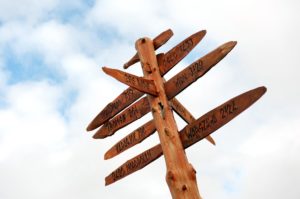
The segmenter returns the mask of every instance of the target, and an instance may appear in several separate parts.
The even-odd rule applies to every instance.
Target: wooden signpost
[[[97,139],[113,135],[120,129],[142,117],[149,112],[152,112],[153,119],[138,128],[118,142],[106,152],[104,158],[109,159],[121,153],[139,143],[157,131],[160,139],[160,143],[129,160],[122,165],[105,178],[105,184],[109,185],[143,168],[161,156],[164,155],[167,170],[166,179],[173,199],[201,199],[197,185],[196,178],[196,171],[189,162],[185,154],[185,149],[205,138],[214,145],[215,143],[210,134],[220,128],[246,109],[259,99],[266,91],[266,87],[261,87],[251,90],[231,99],[223,104],[210,111],[197,119],[175,98],[177,95],[207,72],[221,60],[233,49],[236,44],[233,40],[222,45],[196,61],[168,80],[164,80],[163,76],[170,70],[192,50],[202,39],[205,35],[207,31],[200,31],[187,38],[166,53],[156,55],[154,51],[167,42],[173,34],[170,29],[162,33],[152,40],[148,38],[144,38],[137,40],[136,45],[137,52],[124,66],[125,69],[135,63],[140,62],[142,67],[144,76],[140,77],[115,69],[104,67],[102,68],[105,73],[115,78],[130,87],[125,90],[114,100],[110,103],[96,116],[88,126],[86,130],[90,131],[100,127],[96,132],[93,137]],[[188,124],[182,130],[178,131],[175,119],[174,121],[173,110]],[[142,97],[145,93],[146,97]]]

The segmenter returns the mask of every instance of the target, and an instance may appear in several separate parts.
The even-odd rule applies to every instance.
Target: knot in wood
[[[173,181],[175,180],[175,177],[173,172],[172,171],[168,171],[167,174],[167,178]]]
[[[186,191],[187,190],[187,186],[185,185],[182,186],[182,191]]]

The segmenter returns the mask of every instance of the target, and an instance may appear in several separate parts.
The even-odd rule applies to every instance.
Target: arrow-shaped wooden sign
[[[99,127],[111,118],[142,96],[144,93],[130,87],[125,90],[116,98],[103,109],[92,121],[87,127],[87,131],[93,130]],[[206,31],[201,31],[194,34],[184,40],[167,52],[164,56],[166,61],[162,61],[167,65],[162,69],[160,69],[162,77],[164,75],[173,67],[187,55],[201,40],[205,36]],[[162,34],[166,39],[169,34],[168,32],[166,35]]]
[[[147,97],[143,97],[142,99],[136,102],[119,114],[110,120],[105,123],[104,124],[94,135],[93,138],[97,139],[100,138],[104,138],[112,135],[118,130],[135,121],[143,116],[149,112],[151,108],[149,104]]]
[[[142,77],[140,77],[121,71],[116,69],[112,69],[105,67],[102,68],[105,73],[115,78],[121,82],[142,92],[153,95],[157,95],[156,86],[155,88],[154,82],[153,80],[149,80]]]
[[[237,42],[227,42],[198,60],[193,63],[187,67],[165,83],[165,91],[168,98],[170,100],[187,87],[201,77],[207,72],[221,60],[233,49]],[[150,106],[146,98],[143,98],[138,101],[129,107],[123,112],[115,117],[118,119],[113,118],[113,119],[107,122],[98,130],[94,136],[94,138],[104,138],[111,135],[119,129],[142,117],[144,112],[144,115],[150,111]],[[130,117],[130,119],[123,115],[129,115],[125,112],[133,109],[136,110],[140,113],[137,117]],[[110,73],[109,75],[115,75]],[[122,75],[119,72],[118,75]]]
[[[181,60],[202,40],[206,33],[205,30],[197,32],[184,40],[166,53],[156,54],[154,51],[167,42],[172,37],[173,33],[170,29],[163,32],[153,40],[146,38],[142,38],[137,41],[135,45],[137,52],[123,67],[126,68],[140,60],[144,76],[141,77],[115,69],[103,67],[103,71],[121,82],[129,86],[129,87],[103,109],[92,121],[88,126],[86,130],[90,131],[100,127],[95,133],[94,138],[104,138],[112,135],[117,131],[142,117],[146,114],[151,111],[153,119],[144,124],[126,136],[118,142],[106,152],[104,158],[109,159],[140,143],[145,139],[157,131],[159,137],[160,143],[127,161],[105,178],[105,184],[108,185],[117,181],[146,166],[164,154],[167,172],[166,179],[173,199],[191,198],[196,199],[201,199],[196,180],[195,170],[189,162],[186,156],[185,149],[205,138],[213,144],[216,142],[209,135],[230,121],[258,100],[266,91],[266,87],[259,87],[244,93],[226,102],[205,114],[196,120],[193,116],[175,97],[177,95],[194,82],[204,75],[230,52],[235,46],[237,42],[233,41],[225,43],[196,61],[168,80],[167,82],[163,76],[177,64]],[[173,110],[185,121],[189,123],[179,132],[173,114]],[[142,97],[145,93],[146,97]]]
[[[266,87],[258,87],[258,88],[251,90],[233,98],[212,110],[202,116],[195,121],[185,127],[179,132],[182,143],[184,148],[187,148],[192,145],[198,142],[218,129],[230,121],[246,109],[259,99],[266,91]],[[160,143],[133,158],[129,160],[122,165],[105,178],[106,185],[111,184],[143,168],[149,164],[154,161],[162,155],[162,149]]]
[[[141,142],[148,137],[153,134],[156,130],[156,128],[153,120],[151,120],[146,123],[142,125],[142,126],[135,130],[131,133],[118,142],[105,153],[104,158],[105,159],[109,159],[119,154],[132,147]]]
[[[109,159],[119,154],[141,142],[148,137],[153,134],[156,130],[155,125],[153,120],[151,120],[146,123],[128,135],[118,142],[105,153],[104,158],[105,159]],[[175,98],[174,98],[170,101],[172,107],[180,117],[184,120],[189,124],[195,121],[196,120],[190,112]],[[215,141],[209,135],[205,138],[211,143],[215,146]]]
[[[157,49],[167,42],[173,35],[173,33],[171,29],[169,29],[163,32],[153,39],[153,43],[155,51]],[[136,53],[128,62],[124,64],[123,68],[126,69],[130,66],[138,62],[139,60],[138,54]]]

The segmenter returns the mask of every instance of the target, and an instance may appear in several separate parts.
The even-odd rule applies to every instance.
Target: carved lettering
[[[151,158],[151,152],[152,151],[148,150],[136,158],[126,164],[127,171],[135,171],[138,167],[139,169],[140,165],[144,164],[150,160]]]
[[[127,89],[124,93],[126,100],[127,102],[127,100],[131,100],[132,99],[134,94],[134,90],[130,88],[131,89]]]
[[[104,109],[102,113],[105,117],[111,114],[111,112],[118,109],[121,103],[120,100],[117,100],[117,101],[109,103],[105,109]]]
[[[193,46],[193,40],[190,38],[186,40],[180,47],[181,52],[190,51],[190,50]]]
[[[145,127],[143,126],[137,129],[138,136],[139,141],[140,139],[145,137]]]
[[[192,139],[198,136],[199,135],[201,135],[201,131],[202,132],[213,126],[215,123],[216,125],[217,120],[216,116],[214,114],[205,118],[199,122],[196,123],[196,125],[190,128],[188,133],[187,136],[190,139]]]
[[[134,142],[135,142],[136,138],[135,134],[132,134],[130,135],[123,140],[119,142],[116,146],[117,151],[118,153],[122,151],[129,146]]]
[[[129,110],[129,114],[130,118],[136,118],[136,117],[138,113],[137,107],[135,106],[131,107],[133,108],[129,108],[128,112]]]
[[[110,131],[114,129],[115,127],[120,125],[121,124],[125,122],[126,118],[125,114],[122,114],[118,116],[111,121],[108,122],[104,124],[105,128],[106,128]]]
[[[202,69],[202,60],[200,60],[198,61],[193,64],[191,64],[193,65],[189,67],[191,77],[192,76],[197,76],[198,72],[200,72]]]
[[[126,73],[125,74],[125,81],[128,83],[132,84],[136,84],[136,82],[135,79],[136,81],[135,77]]]
[[[124,167],[121,167],[119,168],[115,171],[112,173],[113,180],[116,181],[122,178],[126,175],[126,173],[123,168]]]
[[[183,74],[176,78],[176,80],[175,84],[177,88],[180,88],[188,78],[184,72]]]
[[[230,101],[227,105],[226,103],[220,110],[220,112],[222,119],[226,118],[228,115],[232,114],[238,109],[236,105],[234,100]]]
[[[126,73],[124,74],[125,76],[125,81],[130,84],[133,85],[138,85],[144,88],[149,89],[150,85],[149,82],[145,81],[144,81],[141,79]]]

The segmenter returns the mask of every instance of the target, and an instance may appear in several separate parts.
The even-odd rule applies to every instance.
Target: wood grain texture
[[[171,105],[172,107],[175,112],[188,124],[192,123],[193,122],[196,120],[192,114],[175,98],[174,97],[171,101],[170,99]],[[215,142],[213,138],[209,135],[205,138],[212,144],[215,145]]]
[[[168,72],[170,70],[181,60],[188,54],[189,54],[194,47],[202,40],[206,33],[206,30],[202,30],[190,36],[178,44],[170,50],[165,54],[162,62],[163,62],[159,67],[160,73],[162,76]]]
[[[125,90],[116,98],[103,109],[91,122],[87,127],[87,131],[93,130],[101,126],[105,122],[107,121],[141,97],[144,93],[130,87]],[[191,36],[190,36],[178,44],[173,48],[166,53],[165,52],[166,61],[163,61],[168,64],[164,69],[160,69],[161,73],[161,76],[163,76],[189,53],[200,41],[199,39],[195,39],[194,38],[193,45],[188,48],[184,47],[191,40]],[[194,34],[198,38],[200,38],[205,35],[205,31],[201,31]],[[167,38],[166,34],[167,35],[173,35],[172,31],[168,31],[162,35]],[[185,51],[181,52],[183,48]],[[199,42],[196,41],[199,40]],[[162,40],[164,39],[159,39]]]
[[[248,91],[227,101],[210,111],[205,114],[192,123],[185,127],[179,132],[181,141],[185,149],[200,141],[220,128],[229,122],[238,115],[242,112],[248,108],[260,98],[266,91],[266,87],[258,87],[258,88]],[[162,154],[162,150],[159,144],[136,156],[123,164],[110,174],[106,178],[106,185],[111,184],[143,168],[160,157]],[[134,170],[128,169],[126,165],[132,162],[140,162],[139,164],[135,164]],[[136,161],[142,158],[144,153],[152,154],[156,155],[149,155],[145,161]],[[121,175],[116,178],[116,174],[118,170],[124,171]]]
[[[154,47],[155,51],[157,49],[166,43],[173,35],[173,33],[171,29],[169,29],[161,33],[156,37],[153,40]],[[137,52],[128,62],[124,64],[123,68],[126,69],[130,66],[138,62],[139,61],[139,57]]]
[[[165,84],[166,96],[167,94],[168,99],[171,99],[181,92],[187,87],[190,85],[205,74],[214,66],[226,56],[235,46],[237,42],[232,41],[224,44],[219,47],[196,61],[174,76],[168,81]]]
[[[133,122],[142,117],[149,112],[150,112],[150,108],[148,100],[145,96],[142,99],[129,106],[129,107],[119,114],[110,120],[104,123],[104,125],[94,134],[93,138],[97,139],[101,138],[105,138],[112,135],[118,130],[128,125]]]
[[[130,87],[125,90],[117,97],[111,102],[105,106],[103,110],[91,121],[87,128],[87,131],[91,131],[101,126],[102,125],[121,111],[127,107],[142,96],[145,94],[133,88]]]
[[[176,123],[164,89],[164,84],[159,68],[156,57],[152,40],[148,38],[142,38],[136,42],[136,48],[138,52],[143,70],[144,77],[151,79],[155,82],[156,88],[158,92],[158,96],[147,95],[152,110],[152,114],[156,129],[158,133],[162,150],[167,168],[166,180],[170,190],[173,199],[201,199],[198,189],[196,178],[195,171],[188,161],[179,136]]]
[[[119,141],[106,152],[104,156],[104,159],[108,159],[112,158],[116,156],[139,143],[140,143],[145,139],[151,135],[156,131],[156,128],[153,120],[151,120],[149,121],[138,128]]]
[[[211,52],[204,56],[187,67],[173,77],[171,79],[164,83],[165,92],[169,101],[172,99],[183,90],[205,74],[215,65],[220,61],[233,49],[237,42],[227,42]],[[103,126],[96,134],[98,134],[93,137],[100,138],[98,135],[102,135],[101,138],[111,135],[109,130],[103,130],[108,129],[107,127],[111,126],[109,122],[106,122],[106,127]],[[151,109],[142,109],[145,107],[133,105],[139,110],[140,108],[144,111],[139,111],[140,115],[137,119],[141,118],[144,115],[148,113]],[[162,54],[160,63],[163,63],[164,57]],[[145,101],[142,102],[148,107],[151,106]],[[114,119],[113,117],[112,121],[120,120],[120,118]],[[142,104],[139,102],[145,98],[143,98],[135,103]],[[108,135],[103,135],[104,131]],[[136,120],[130,120],[130,124],[131,122]],[[126,126],[129,122],[125,122]],[[116,128],[118,131],[122,126],[120,128]],[[131,109],[131,105],[130,107],[127,109]]]
[[[113,77],[123,83],[142,92],[153,95],[157,95],[156,86],[155,88],[154,81],[152,80],[146,79],[142,77],[138,77],[138,76],[127,73],[116,69],[112,69],[107,67],[104,67],[102,68],[105,73]]]

